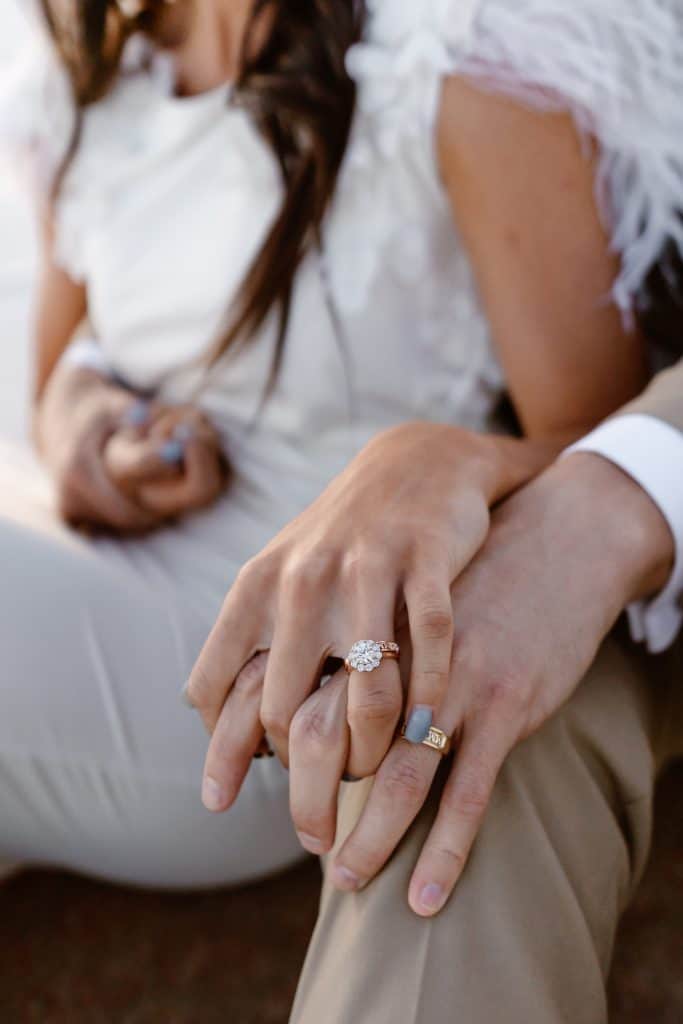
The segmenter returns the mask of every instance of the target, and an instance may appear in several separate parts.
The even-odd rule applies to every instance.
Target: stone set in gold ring
[[[420,740],[420,744],[430,748],[445,756],[449,753],[452,745],[452,739],[444,732],[435,726],[430,726],[427,734],[424,739]],[[405,723],[401,730],[401,736],[405,735],[406,725]]]
[[[392,641],[361,640],[354,643],[345,660],[344,665],[348,674],[352,671],[371,672],[378,668],[384,659],[397,660],[400,653],[399,645]]]
[[[349,652],[344,662],[344,667],[349,675],[352,671],[365,672],[371,672],[378,669],[384,659],[397,660],[400,654],[400,649],[398,644],[392,641],[361,640],[354,643]],[[430,725],[423,739],[419,740],[420,744],[424,745],[444,756],[450,752],[452,744],[451,737],[436,726]],[[405,736],[406,724],[401,728],[401,736]]]

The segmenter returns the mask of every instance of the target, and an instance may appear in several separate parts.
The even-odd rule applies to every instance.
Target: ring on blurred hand
[[[399,645],[392,641],[384,641],[362,640],[354,643],[347,656],[344,663],[347,674],[352,671],[371,672],[380,666],[383,659],[397,660],[400,652]]]
[[[450,751],[452,744],[452,739],[444,732],[440,729],[434,726],[429,726],[428,730],[425,737],[418,742],[434,750],[435,750],[443,756],[446,756]],[[405,735],[407,723],[404,723],[401,732],[401,736]]]

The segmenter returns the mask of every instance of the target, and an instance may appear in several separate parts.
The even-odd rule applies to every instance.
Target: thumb
[[[103,453],[105,468],[111,480],[123,490],[131,490],[148,483],[161,482],[177,478],[182,475],[184,466],[185,447],[182,442],[173,439],[161,442],[152,438],[137,438],[125,433],[113,434],[106,444]]]

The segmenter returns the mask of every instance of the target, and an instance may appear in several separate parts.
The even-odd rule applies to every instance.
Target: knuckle
[[[452,816],[472,822],[479,821],[483,816],[490,800],[490,788],[487,782],[478,776],[467,782],[460,790],[448,798],[444,798],[446,809]]]
[[[290,727],[290,719],[288,714],[283,709],[275,707],[263,707],[261,710],[261,722],[265,730],[269,736],[275,739],[286,741],[288,739]]]
[[[344,855],[344,864],[358,873],[360,877],[371,877],[382,864],[382,856],[380,852],[372,847],[364,840],[354,837],[346,849]]]
[[[252,590],[257,590],[272,584],[277,576],[279,569],[279,562],[271,556],[263,554],[259,554],[246,562],[238,572],[235,582],[241,589]]]
[[[467,820],[477,821],[482,818],[488,805],[489,797],[489,793],[488,789],[481,785],[475,785],[468,789],[460,795],[458,803],[458,811],[459,815]]]
[[[330,726],[329,718],[319,706],[300,709],[292,720],[290,732],[290,742],[292,746],[302,747],[319,751],[325,754],[329,752],[329,741],[332,737],[333,730]]]
[[[298,805],[294,797],[291,802],[291,813],[294,824],[297,829],[306,833],[311,836],[318,837],[322,840],[326,837],[330,830],[329,822],[320,812]]]
[[[482,701],[487,708],[494,709],[508,717],[522,712],[528,705],[531,698],[531,687],[529,679],[522,673],[516,673],[507,668],[504,672],[488,675],[481,682]]]
[[[429,851],[432,856],[447,864],[450,872],[454,875],[458,876],[464,867],[467,857],[466,853],[443,843],[439,843],[430,847]]]
[[[510,653],[504,659],[498,654],[491,652],[490,644],[469,633],[465,638],[460,639],[454,649],[452,665],[454,675],[468,680],[473,696],[474,710],[493,710],[508,717],[523,712],[533,697],[533,679],[522,663],[516,665]]]
[[[425,789],[425,782],[417,761],[414,756],[404,756],[395,760],[385,772],[382,781],[386,793],[392,801],[412,803],[418,801],[423,797]]]
[[[347,714],[347,720],[352,727],[360,723],[367,722],[378,724],[393,722],[400,713],[401,705],[400,695],[388,689],[377,687],[349,695]]]
[[[341,561],[339,576],[345,589],[358,590],[365,580],[383,578],[390,570],[388,559],[381,542],[379,542],[348,550],[344,555]]]
[[[436,606],[423,608],[418,617],[417,627],[425,638],[432,641],[450,641],[453,635],[454,625],[450,607]]]
[[[283,572],[282,579],[282,589],[287,601],[304,602],[310,598],[314,591],[318,589],[325,576],[321,562],[318,557],[294,562],[288,565]]]
[[[234,692],[239,695],[248,698],[253,697],[261,691],[263,684],[267,660],[267,654],[259,654],[246,663],[239,673],[235,681],[233,688]]]

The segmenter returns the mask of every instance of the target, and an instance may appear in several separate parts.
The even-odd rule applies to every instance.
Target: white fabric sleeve
[[[671,645],[679,632],[683,619],[683,610],[680,603],[683,595],[683,433],[655,417],[634,413],[616,417],[603,424],[586,437],[568,449],[565,454],[582,451],[598,454],[617,465],[637,482],[649,495],[665,517],[675,541],[675,563],[670,579],[662,592],[651,600],[634,603],[628,610],[632,637],[638,642],[645,642],[650,652],[659,653]]]
[[[108,379],[113,379],[115,375],[98,342],[93,337],[83,336],[73,341],[62,355],[60,362],[73,366],[91,370]]]

